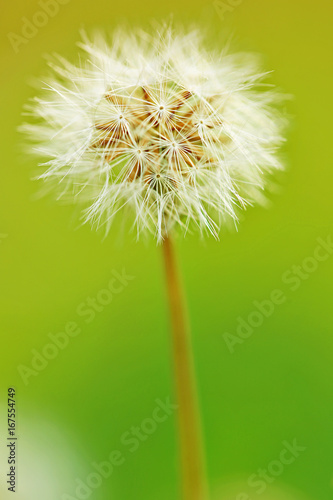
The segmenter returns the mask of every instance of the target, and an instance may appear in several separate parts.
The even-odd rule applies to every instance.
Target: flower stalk
[[[165,268],[167,289],[171,321],[173,362],[175,385],[178,407],[178,423],[180,447],[182,491],[184,500],[206,500],[206,486],[203,454],[200,429],[200,422],[196,389],[189,328],[186,313],[185,303],[178,271],[174,248],[170,237],[166,237],[162,243]]]

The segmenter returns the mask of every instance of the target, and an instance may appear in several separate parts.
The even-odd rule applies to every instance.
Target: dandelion
[[[56,55],[51,60],[52,76],[44,81],[44,93],[29,104],[26,111],[35,119],[21,127],[31,140],[33,152],[43,157],[40,179],[55,187],[59,197],[82,204],[82,220],[108,232],[113,221],[118,214],[130,221],[137,234],[150,233],[163,245],[172,323],[175,375],[179,406],[179,423],[182,458],[183,493],[186,500],[201,500],[206,496],[196,398],[193,380],[191,353],[182,297],[171,238],[173,233],[197,230],[202,234],[209,233],[217,238],[222,227],[230,221],[237,223],[239,210],[255,203],[264,204],[273,172],[283,168],[276,153],[283,141],[284,120],[275,106],[281,98],[274,90],[263,88],[262,80],[267,74],[260,71],[256,58],[251,55],[207,52],[200,31],[178,32],[167,26],[159,28],[154,36],[139,30],[129,35],[124,29],[117,32],[110,43],[98,35],[92,42],[84,35],[80,46],[85,55],[76,66]]]

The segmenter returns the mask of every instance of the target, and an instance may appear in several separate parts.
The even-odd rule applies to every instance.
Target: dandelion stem
[[[206,489],[202,448],[201,441],[200,425],[192,355],[189,329],[185,309],[185,303],[182,292],[173,244],[168,236],[163,240],[163,252],[165,265],[167,289],[170,311],[172,331],[172,344],[175,384],[178,407],[178,421],[179,431],[183,500],[206,500]]]

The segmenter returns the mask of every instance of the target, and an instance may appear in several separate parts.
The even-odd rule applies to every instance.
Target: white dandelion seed
[[[118,30],[110,46],[101,36],[92,42],[84,35],[80,46],[86,55],[76,67],[59,56],[50,62],[54,75],[44,83],[44,95],[28,105],[28,113],[38,119],[21,127],[32,141],[34,151],[43,157],[44,171],[40,177],[45,181],[56,181],[59,197],[83,203],[83,219],[98,227],[104,226],[107,233],[116,214],[124,210],[131,215],[138,232],[150,231],[160,241],[176,226],[185,231],[196,226],[202,232],[210,231],[216,238],[223,223],[230,218],[237,222],[238,209],[254,203],[262,203],[270,174],[282,167],[276,153],[283,140],[284,121],[275,107],[280,95],[270,90],[263,91],[259,84],[265,74],[259,71],[255,59],[249,54],[218,54],[205,51],[203,38],[198,31],[178,33],[166,26],[154,36],[139,31],[129,36],[125,30]]]

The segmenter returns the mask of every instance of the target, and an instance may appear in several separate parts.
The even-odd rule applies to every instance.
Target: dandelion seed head
[[[130,34],[120,29],[109,44],[102,36],[91,41],[84,35],[80,47],[83,53],[77,66],[56,55],[51,61],[52,76],[44,82],[42,96],[33,100],[26,110],[34,118],[21,127],[31,141],[34,152],[43,158],[40,179],[57,187],[59,196],[82,204],[82,219],[108,231],[115,216],[128,215],[138,233],[151,232],[159,242],[164,236],[177,229],[185,232],[196,228],[202,233],[210,232],[217,238],[220,229],[227,220],[237,221],[238,210],[254,203],[262,203],[272,172],[282,168],[277,153],[283,140],[284,120],[276,106],[280,99],[277,92],[261,88],[263,76],[254,57],[247,54],[208,53],[200,31],[178,32],[165,25],[153,35],[139,31]]]

